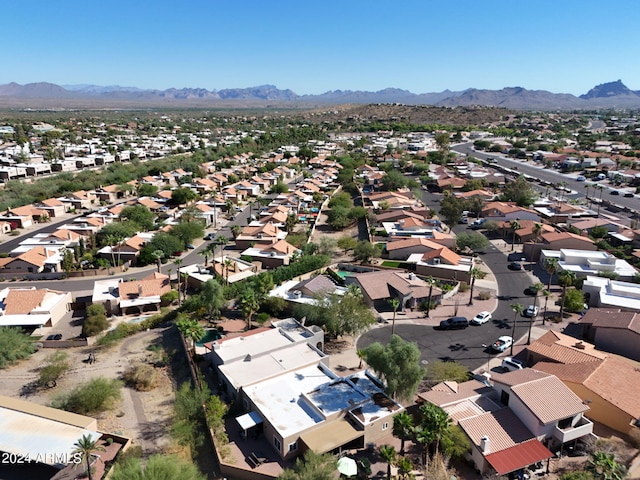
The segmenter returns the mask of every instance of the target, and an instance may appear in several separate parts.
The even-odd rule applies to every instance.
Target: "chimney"
[[[482,436],[480,444],[480,448],[482,453],[485,454],[489,453],[490,449],[490,440],[488,436]]]
[[[139,284],[138,287],[138,295],[141,296],[142,296],[143,290],[143,288],[141,284]]]

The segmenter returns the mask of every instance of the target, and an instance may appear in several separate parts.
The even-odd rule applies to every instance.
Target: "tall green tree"
[[[532,205],[536,197],[536,193],[531,184],[522,175],[514,181],[507,183],[500,198],[503,201],[508,201],[515,202],[518,206],[525,207]]]
[[[149,210],[150,209],[143,205],[135,205],[131,206],[124,207],[119,216],[121,219],[126,219],[134,222],[146,231],[153,230],[154,226],[155,214]]]
[[[463,200],[454,196],[449,194],[444,196],[441,201],[439,214],[444,220],[450,229],[459,222],[462,216],[462,213],[465,209],[465,205]]]
[[[559,262],[558,258],[550,257],[551,258],[546,258],[544,263],[544,267],[549,276],[547,283],[547,290],[551,292],[551,287],[550,289],[552,278],[554,273],[556,273],[559,267]]]
[[[485,277],[487,273],[476,267],[472,267],[469,271],[469,274],[471,278],[470,289],[470,296],[468,304],[469,306],[473,305],[473,296],[475,284],[476,279],[481,279]]]
[[[559,275],[559,280],[562,286],[562,297],[560,313],[560,320],[564,319],[565,299],[567,291],[567,288],[575,283],[577,278],[576,273],[568,270],[562,270]]]
[[[415,393],[421,380],[425,377],[426,371],[420,364],[421,353],[416,343],[407,342],[397,335],[392,335],[388,344],[384,346],[378,342],[369,345],[365,350],[365,361],[387,385],[386,391],[390,396],[403,400],[410,400]]]

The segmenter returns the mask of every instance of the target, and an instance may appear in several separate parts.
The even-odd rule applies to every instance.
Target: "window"
[[[279,439],[275,436],[273,437],[274,443],[274,445],[278,451],[279,453],[281,450],[281,443]]]
[[[503,390],[501,394],[501,403],[502,403],[507,406],[508,406],[509,402],[509,393]]]
[[[249,403],[247,399],[245,398],[243,398],[243,405],[246,410],[250,409],[249,408]]]
[[[292,452],[296,451],[298,447],[297,445],[297,441],[290,444],[289,445],[288,451],[291,452]]]
[[[384,430],[388,429],[389,424],[386,422],[382,424],[382,430]]]

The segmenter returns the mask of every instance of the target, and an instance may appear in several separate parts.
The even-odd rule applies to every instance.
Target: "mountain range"
[[[254,106],[315,106],[337,104],[400,103],[411,105],[429,105],[445,107],[472,106],[492,106],[518,110],[558,110],[614,108],[640,108],[640,91],[632,91],[619,80],[595,86],[584,95],[577,96],[540,90],[530,90],[520,87],[508,87],[500,90],[470,89],[458,92],[447,90],[437,93],[426,93],[416,94],[406,90],[390,88],[374,92],[365,91],[335,90],[316,95],[299,95],[288,89],[283,90],[271,85],[263,85],[254,87],[217,90],[209,90],[202,88],[188,88],[160,90],[144,89],[132,87],[86,85],[60,85],[44,82],[21,85],[14,83],[0,85],[0,107],[35,107],[33,105],[66,107],[82,105],[143,107],[160,106],[174,107]]]

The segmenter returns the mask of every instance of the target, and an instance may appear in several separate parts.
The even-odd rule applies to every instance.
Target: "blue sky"
[[[29,2],[3,1],[0,25],[4,40],[0,84],[46,81],[62,85],[73,84],[119,85],[161,89],[189,87],[213,90],[269,84],[301,94],[316,94],[331,90],[378,90],[392,86],[420,93],[471,88],[497,89],[513,86],[581,95],[597,84],[620,79],[631,89],[640,90],[640,41],[636,38],[640,19],[640,4],[635,0],[494,0],[384,0],[210,0],[152,1],[34,0]]]

